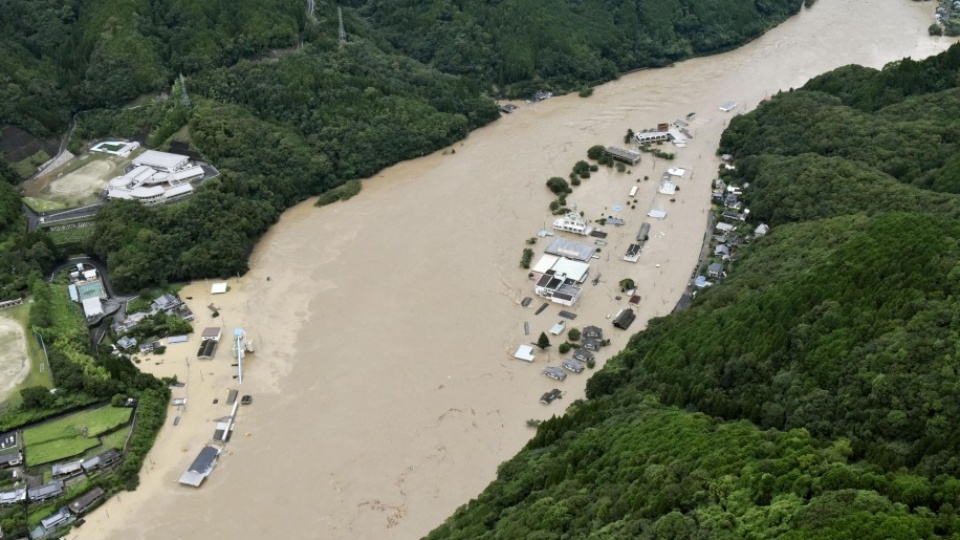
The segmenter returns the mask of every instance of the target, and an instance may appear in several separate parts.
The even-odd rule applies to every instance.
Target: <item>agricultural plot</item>
[[[129,422],[132,408],[102,407],[101,408],[80,412],[30,428],[24,431],[25,458],[28,466],[34,466],[75,456],[100,445],[99,435],[109,432]]]

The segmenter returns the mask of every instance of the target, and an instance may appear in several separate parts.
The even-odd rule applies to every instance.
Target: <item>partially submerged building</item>
[[[554,302],[567,306],[573,306],[579,299],[582,294],[582,289],[573,284],[575,281],[569,278],[564,274],[544,274],[537,282],[535,286],[535,292],[538,296],[549,299]]]
[[[574,359],[565,359],[562,364],[563,369],[578,374],[584,371],[585,367],[582,363]]]
[[[613,158],[613,159],[633,165],[638,164],[641,160],[641,154],[638,152],[617,147],[610,146],[605,148],[605,153]]]
[[[628,329],[632,322],[636,319],[636,315],[631,308],[623,308],[613,320],[613,326],[624,330]]]
[[[567,376],[566,372],[561,368],[553,366],[549,366],[543,369],[543,374],[550,378],[560,381],[564,381]]]
[[[547,247],[544,251],[548,254],[566,258],[577,261],[586,262],[592,258],[596,251],[596,247],[592,245],[580,243],[557,237]]]
[[[221,450],[214,446],[208,445],[203,448],[190,466],[179,479],[179,484],[188,485],[194,487],[199,487],[202,483],[212,472],[216,464],[217,459],[220,454]]]
[[[573,353],[573,358],[578,361],[586,363],[594,360],[594,356],[592,352],[582,347],[577,349]]]
[[[556,219],[553,223],[553,229],[555,230],[587,236],[593,231],[592,227],[588,226],[583,217],[579,214],[571,211],[564,216]]]

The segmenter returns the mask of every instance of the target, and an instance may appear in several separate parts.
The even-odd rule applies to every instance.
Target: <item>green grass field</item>
[[[47,233],[57,246],[63,246],[68,244],[81,243],[87,241],[92,235],[95,228],[92,226],[78,227],[61,231],[50,231]]]
[[[100,437],[101,444],[106,448],[113,448],[122,451],[124,447],[130,431],[129,426],[115,431],[104,436]]]
[[[25,179],[30,177],[37,171],[37,167],[50,159],[50,156],[45,151],[41,150],[33,155],[19,162],[13,164],[13,168],[21,177]]]
[[[58,439],[38,444],[28,445],[25,458],[27,466],[35,466],[53,462],[79,455],[92,448],[99,446],[100,442],[98,438],[65,438],[63,439]]]
[[[30,197],[23,197],[22,199],[24,203],[32,209],[38,212],[42,212],[63,209],[68,206],[64,203]]]
[[[24,444],[26,448],[26,461],[28,466],[34,466],[74,456],[101,444],[98,435],[111,431],[129,422],[132,408],[117,408],[109,406],[80,412],[24,430]]]

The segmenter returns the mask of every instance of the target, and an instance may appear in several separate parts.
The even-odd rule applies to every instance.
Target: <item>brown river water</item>
[[[551,220],[546,178],[566,175],[591,144],[620,144],[627,128],[642,129],[697,113],[689,128],[695,139],[670,162],[645,158],[627,174],[604,170],[583,183],[569,199],[591,219],[613,214],[627,222],[623,228],[606,226],[608,243],[593,262],[584,294],[568,327],[600,326],[613,343],[598,354],[599,367],[652,317],[668,314],[687,285],[701,251],[719,136],[731,115],[748,111],[767,95],[802,84],[812,76],[851,62],[877,67],[905,56],[920,58],[945,50],[950,40],[926,36],[935,5],[904,0],[820,0],[808,10],[736,51],[636,73],[597,88],[592,98],[566,96],[526,105],[447,150],[391,167],[365,182],[362,193],[348,202],[317,209],[308,202],[287,211],[256,248],[248,275],[230,280],[228,294],[209,296],[210,282],[193,284],[182,293],[198,315],[197,325],[243,326],[256,343],[256,353],[247,357],[241,393],[254,396],[254,404],[240,409],[236,431],[213,474],[199,490],[178,485],[177,480],[212,434],[215,419],[227,415],[226,390],[237,386],[226,344],[212,362],[193,361],[196,342],[169,348],[162,363],[151,360],[140,365],[161,375],[176,375],[188,384],[173,394],[190,399],[186,408],[173,409],[144,469],[141,488],[109,501],[68,537],[82,539],[254,538],[411,539],[422,537],[493,480],[498,465],[519,451],[533,433],[527,420],[549,418],[581,396],[589,372],[556,382],[541,375],[542,369],[563,359],[554,346],[530,364],[510,358],[517,345],[530,342],[560,320],[556,303],[537,316],[538,298],[526,309],[519,303],[534,287],[518,264],[526,241]],[[613,329],[607,317],[626,305],[617,284],[624,277],[637,281],[642,299],[630,333]],[[691,170],[674,197],[657,195],[657,179],[671,165]],[[651,223],[650,241],[636,265],[621,260],[622,254],[644,220]],[[566,391],[563,399],[544,407],[538,397],[553,387]],[[668,211],[664,220],[646,218],[649,209]],[[629,188],[639,186],[634,208],[627,205]],[[720,103],[738,101],[733,112],[720,112]],[[206,304],[219,306],[221,317],[212,318]],[[538,258],[546,243],[543,238],[534,247]]]

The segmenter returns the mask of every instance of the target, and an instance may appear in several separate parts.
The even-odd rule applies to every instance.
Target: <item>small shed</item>
[[[227,292],[228,287],[226,282],[219,282],[217,283],[213,283],[211,287],[211,294],[223,294]]]
[[[565,329],[565,321],[561,321],[552,326],[549,332],[553,335],[558,335],[562,334]]]

